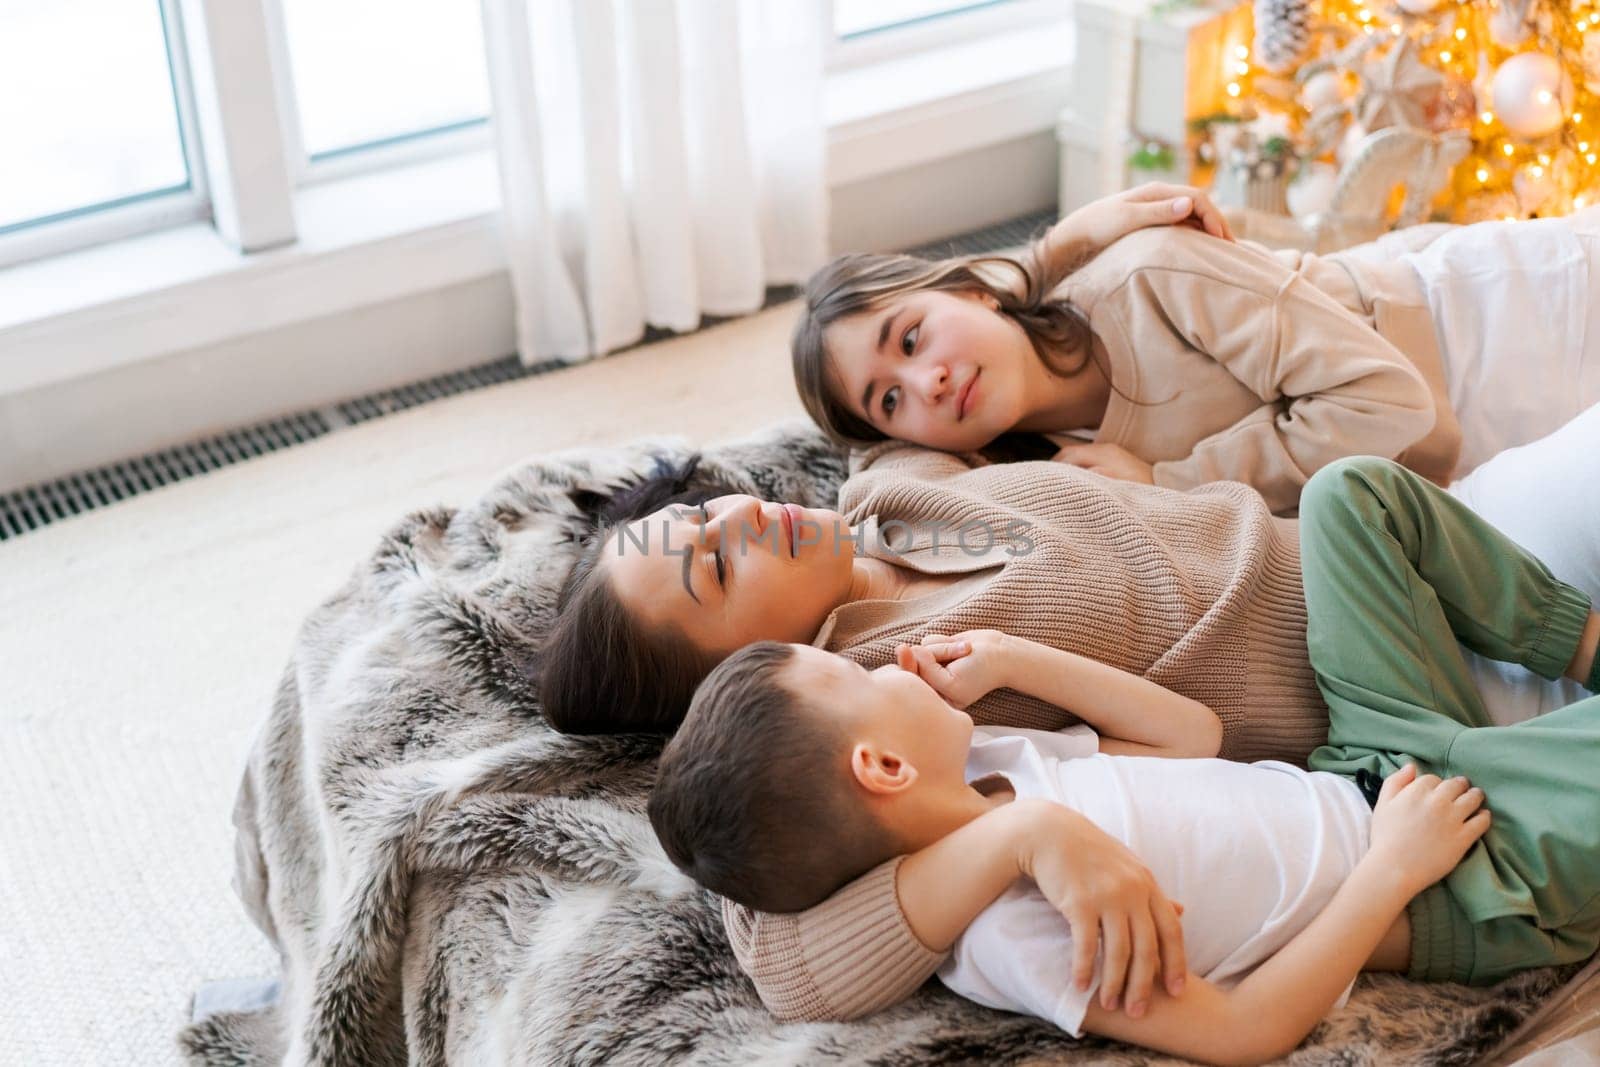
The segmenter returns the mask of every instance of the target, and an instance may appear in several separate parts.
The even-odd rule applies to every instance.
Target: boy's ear
[[[855,743],[851,751],[850,765],[852,774],[858,783],[871,794],[887,796],[903,792],[917,780],[918,772],[912,764],[897,754],[868,741]]]

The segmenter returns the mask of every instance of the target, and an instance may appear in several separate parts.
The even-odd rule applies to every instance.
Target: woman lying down
[[[984,1005],[1034,1014],[1076,1035],[1094,1033],[1205,1061],[1254,1063],[1286,1054],[1345,996],[1359,970],[1402,971],[1477,984],[1594,953],[1600,931],[1600,697],[1512,726],[1492,726],[1460,647],[1599,689],[1600,620],[1588,599],[1442,490],[1389,461],[1358,457],[1324,468],[1304,489],[1300,527],[1310,660],[1330,713],[1328,740],[1302,770],[1286,763],[1216,760],[1223,728],[1211,709],[1143,679],[1078,656],[990,629],[901,646],[897,664],[871,671],[821,648],[765,642],[738,651],[710,672],[664,756],[648,813],[670,858],[706,888],[753,909],[781,913],[808,908],[891,856],[915,852],[899,873],[900,906],[927,946],[954,949],[937,974],[952,990]],[[1087,818],[1132,850],[1181,909],[1187,973],[1135,1014],[1096,999],[1102,961],[1075,944],[1059,870],[1045,841],[1075,818]],[[1057,733],[978,726],[960,709],[1002,686],[1057,704],[1087,723]],[[942,849],[964,856],[958,880],[930,858]]]

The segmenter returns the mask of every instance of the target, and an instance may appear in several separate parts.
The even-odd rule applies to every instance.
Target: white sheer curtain
[[[822,0],[482,0],[507,241],[516,300],[519,347],[524,361],[594,356],[638,341],[647,324],[682,330],[694,327],[702,313],[729,315],[757,309],[767,285],[798,282],[823,261],[826,249],[822,70],[827,28]]]

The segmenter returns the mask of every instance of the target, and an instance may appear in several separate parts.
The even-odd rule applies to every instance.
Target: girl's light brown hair
[[[1069,302],[1048,297],[1058,280],[1046,277],[1035,254],[1029,253],[1022,258],[987,256],[931,261],[908,255],[851,253],[837,258],[813,274],[804,288],[805,307],[792,334],[791,351],[796,387],[804,407],[819,427],[837,442],[863,446],[888,437],[842,402],[824,336],[831,325],[847,317],[876,309],[897,296],[918,291],[981,292],[998,300],[999,312],[1010,316],[1023,328],[1041,362],[1051,371],[1066,378],[1080,371],[1092,357],[1091,336],[1085,316]],[[1008,274],[1018,285],[1003,284]]]

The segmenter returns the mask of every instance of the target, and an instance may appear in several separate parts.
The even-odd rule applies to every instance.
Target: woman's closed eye
[[[720,546],[712,552],[717,583],[719,587],[724,587],[726,583],[726,568],[725,559]],[[709,526],[710,520],[708,509],[702,503],[701,508],[703,526]]]

